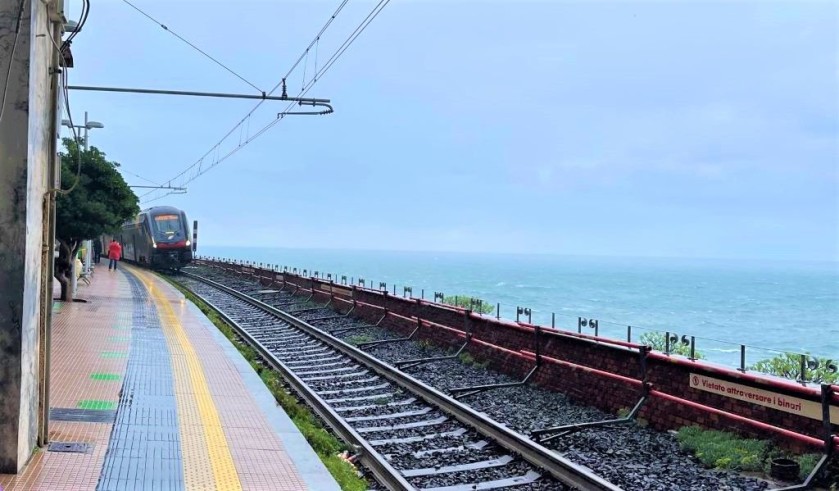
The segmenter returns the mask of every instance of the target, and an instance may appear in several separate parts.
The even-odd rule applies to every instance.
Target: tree
[[[455,296],[445,296],[443,302],[443,303],[460,307],[473,310],[475,312],[485,314],[494,312],[495,307],[484,300],[463,295],[459,295]]]
[[[71,301],[76,293],[71,290],[72,263],[83,241],[94,239],[103,234],[116,232],[124,222],[134,217],[139,212],[138,199],[117,170],[118,163],[106,160],[104,153],[92,146],[89,150],[80,150],[78,142],[65,137],[63,143],[67,153],[60,153],[61,165],[61,188],[70,191],[59,193],[56,202],[56,240],[60,243],[59,254],[55,264],[55,276],[61,285],[61,301]]]
[[[769,359],[762,360],[749,367],[750,370],[795,380],[801,380],[801,354],[795,353],[784,353]],[[805,369],[803,381],[813,383],[839,383],[839,361],[805,355]]]
[[[643,333],[640,338],[640,344],[648,346],[655,351],[666,352],[667,345],[665,333],[652,331]],[[690,344],[685,344],[681,338],[671,333],[671,341],[669,347],[670,354],[675,354],[687,357],[690,357]],[[694,357],[697,359],[703,359],[704,355],[695,349]],[[687,337],[683,339],[687,342]]]

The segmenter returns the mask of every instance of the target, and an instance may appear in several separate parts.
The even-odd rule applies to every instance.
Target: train
[[[157,206],[141,211],[134,220],[126,222],[114,237],[122,246],[122,259],[151,269],[170,270],[179,270],[191,262],[197,247],[195,236],[190,237],[190,228],[185,212],[177,208],[169,206]],[[197,221],[192,229],[197,231]]]

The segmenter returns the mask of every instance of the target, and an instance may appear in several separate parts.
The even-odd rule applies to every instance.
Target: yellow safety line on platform
[[[184,483],[186,489],[204,488],[207,476],[202,476],[200,470],[204,455],[209,458],[216,489],[235,491],[242,490],[241,484],[223,428],[200,362],[192,344],[189,340],[178,317],[168,300],[147,273],[141,273],[135,269],[136,274],[142,279],[157,307],[161,323],[172,357],[173,377],[177,386],[182,385],[185,390],[176,390],[179,422],[183,453]],[[190,449],[189,441],[198,437],[207,446],[203,449]],[[179,363],[177,354],[181,356],[184,363]],[[196,405],[198,410],[197,419],[195,412]]]

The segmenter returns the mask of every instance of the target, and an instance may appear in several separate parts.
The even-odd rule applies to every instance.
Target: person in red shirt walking
[[[109,272],[112,267],[115,272],[117,268],[117,263],[121,257],[122,248],[120,244],[113,238],[108,248],[109,266]]]

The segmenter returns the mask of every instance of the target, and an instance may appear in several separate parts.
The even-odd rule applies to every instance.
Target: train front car
[[[163,206],[147,209],[151,238],[151,250],[149,266],[156,269],[179,269],[192,261],[193,255],[190,238],[190,233],[187,218],[184,212],[176,208]]]

